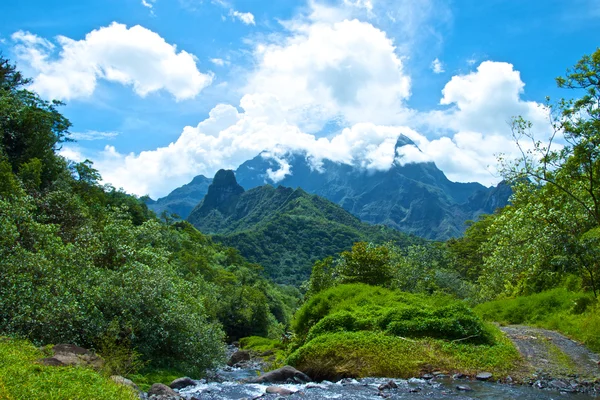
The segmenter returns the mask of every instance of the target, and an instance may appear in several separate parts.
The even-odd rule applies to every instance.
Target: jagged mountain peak
[[[238,184],[233,170],[228,170],[220,169],[215,175],[212,182],[211,186],[217,187],[230,186],[234,187],[239,186]],[[209,190],[210,192],[210,185]]]

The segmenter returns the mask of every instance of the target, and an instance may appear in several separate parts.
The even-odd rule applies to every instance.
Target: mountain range
[[[488,188],[478,183],[451,182],[433,162],[409,163],[403,164],[395,163],[387,171],[370,171],[362,168],[325,159],[317,170],[312,166],[306,154],[290,152],[285,157],[291,172],[276,184],[290,188],[300,188],[307,193],[319,195],[339,205],[362,221],[374,224],[381,224],[428,239],[443,240],[462,235],[466,227],[465,221],[477,219],[480,214],[494,213],[495,209],[506,205],[512,192],[509,186],[502,182],[497,186]],[[148,207],[158,213],[166,210],[177,214],[185,219],[208,191],[209,178],[199,175],[188,184],[176,189],[167,196],[156,201],[149,200]],[[264,153],[244,163],[234,172],[240,187],[247,190],[273,182],[269,177],[280,168],[280,162]],[[396,143],[396,148],[415,144],[405,136],[401,136]]]
[[[300,188],[295,189],[281,186],[262,185],[247,191],[237,183],[233,170],[219,170],[215,176],[204,198],[190,214],[187,220],[203,233],[212,235],[213,239],[226,245],[237,248],[244,257],[263,266],[268,276],[278,283],[298,285],[309,277],[312,265],[315,261],[351,248],[354,242],[363,241],[382,243],[390,241],[402,247],[424,242],[424,240],[381,225],[372,225],[363,222],[339,206],[319,196],[310,194]]]

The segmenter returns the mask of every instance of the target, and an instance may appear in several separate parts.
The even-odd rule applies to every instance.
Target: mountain
[[[362,220],[374,224],[383,224],[411,234],[430,239],[442,240],[463,235],[466,220],[476,220],[479,215],[485,213],[493,213],[495,209],[506,205],[512,192],[508,184],[502,183],[497,187],[488,188],[478,183],[460,183],[451,181],[431,162],[399,164],[395,163],[388,171],[367,171],[345,164],[324,160],[319,170],[312,168],[305,154],[292,153],[288,154],[285,161],[290,164],[292,174],[277,183],[285,186],[295,188],[300,187],[309,192],[326,198],[339,205]],[[280,165],[273,160],[260,155],[241,165],[235,173],[240,185],[247,189],[269,181],[269,170],[276,172]],[[401,135],[395,148],[415,144],[409,139]]]
[[[399,164],[395,163],[388,171],[369,171],[345,164],[324,160],[318,169],[313,168],[304,153],[290,153],[285,156],[285,161],[290,164],[291,173],[276,184],[292,188],[300,188],[309,193],[321,196],[339,205],[365,222],[386,225],[422,237],[435,240],[444,240],[462,235],[466,227],[465,221],[476,220],[479,215],[493,213],[496,209],[506,205],[512,192],[510,187],[503,182],[496,187],[488,188],[478,183],[451,182],[433,162]],[[159,214],[165,209],[186,218],[195,205],[200,202],[206,193],[211,180],[203,176],[198,176],[189,184],[175,190],[167,196],[147,206]],[[269,177],[269,170],[277,171],[280,167],[278,162],[263,154],[243,163],[234,173],[241,187],[247,190],[269,183],[275,184]],[[395,147],[416,146],[408,137],[400,136]]]
[[[310,194],[300,188],[295,189],[279,186],[264,185],[245,191],[237,182],[233,171],[219,170],[215,176],[204,198],[188,217],[188,221],[203,233],[211,234],[216,241],[237,248],[243,256],[264,266],[268,275],[278,283],[298,284],[309,277],[312,265],[315,261],[351,248],[355,241],[368,241],[378,243],[392,241],[401,246],[418,243],[423,243],[423,239],[416,238],[387,227],[366,224],[337,205],[319,196]]]
[[[157,200],[147,199],[146,204],[150,210],[159,216],[165,211],[171,214],[176,214],[185,220],[192,210],[205,196],[212,181],[211,179],[199,174],[191,182],[180,187],[174,190],[166,196]]]

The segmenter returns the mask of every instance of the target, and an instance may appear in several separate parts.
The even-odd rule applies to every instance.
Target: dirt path
[[[543,329],[515,325],[511,326],[499,327],[515,344],[525,359],[526,364],[523,371],[523,378],[533,375],[543,377],[559,379],[575,378],[593,380],[600,378],[600,356],[592,352],[584,346],[556,332]]]

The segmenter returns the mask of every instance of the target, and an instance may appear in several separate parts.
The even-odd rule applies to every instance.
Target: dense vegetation
[[[56,110],[60,103],[44,101],[25,88],[28,82],[6,59],[0,59],[0,277],[0,333],[30,339],[37,345],[67,342],[98,349],[104,357],[122,360],[113,372],[127,372],[141,360],[153,366],[175,367],[197,376],[224,359],[223,340],[252,335],[277,336],[284,330],[296,305],[298,291],[272,285],[262,277],[261,267],[247,262],[235,250],[215,244],[186,222],[160,222],[139,199],[99,182],[101,178],[89,160],[79,163],[68,162],[56,153],[61,143],[69,140],[69,121]]]
[[[298,286],[309,277],[312,263],[317,260],[349,249],[356,241],[367,240],[377,243],[392,241],[401,247],[426,241],[383,226],[373,226],[362,222],[340,207],[316,195],[311,195],[300,189],[293,189],[280,186],[276,188],[266,185],[246,191],[238,185],[232,171],[218,171],[203,201],[193,210],[188,219],[192,223],[202,232],[213,234],[215,240],[229,246],[237,248],[241,254],[250,260],[263,265],[268,276],[276,282],[290,284]]]

